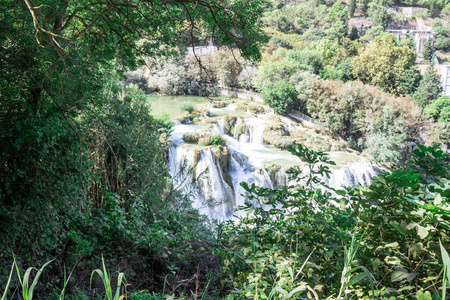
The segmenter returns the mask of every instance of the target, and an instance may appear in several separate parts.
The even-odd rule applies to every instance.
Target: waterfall
[[[220,133],[218,134],[225,135],[227,132],[224,126],[224,121],[223,119],[219,119],[216,124],[213,128],[213,132]]]
[[[250,133],[250,135],[249,142],[255,144],[263,144],[263,137],[264,131],[267,126],[267,121],[262,118],[254,117],[246,120],[245,123],[249,129]]]
[[[171,135],[172,145],[169,150],[169,165],[170,173],[173,178],[174,185],[189,193],[194,207],[211,219],[226,220],[232,218],[236,206],[242,205],[249,201],[245,196],[245,191],[239,183],[244,182],[266,188],[272,188],[279,185],[291,184],[286,175],[287,168],[293,165],[301,165],[300,160],[287,151],[280,150],[264,145],[263,136],[271,121],[281,123],[288,134],[291,129],[303,129],[287,118],[281,117],[275,120],[273,115],[264,114],[245,118],[237,117],[232,132],[227,132],[224,125],[224,120],[219,118],[214,126],[208,125],[182,124],[177,122]],[[342,161],[340,166],[333,166],[330,178],[323,178],[324,182],[331,187],[338,189],[344,186],[354,187],[358,184],[370,184],[373,176],[380,172],[378,168],[354,153],[340,152],[333,152],[330,156],[331,160]],[[213,134],[219,134],[226,143],[226,147],[205,146],[185,143],[182,138],[184,134],[198,131]],[[278,165],[277,171],[270,176],[268,170],[267,165]],[[284,161],[285,166],[278,164]],[[219,113],[220,109],[214,108]]]
[[[225,182],[223,175],[223,171],[216,159],[211,148],[201,151],[201,157],[196,167],[198,187],[197,197],[194,201],[193,206],[199,209],[200,213],[204,213],[213,219],[225,220],[231,217],[235,206],[233,191],[231,187]]]

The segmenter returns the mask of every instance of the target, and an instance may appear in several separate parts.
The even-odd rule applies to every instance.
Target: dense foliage
[[[192,271],[196,268],[187,255],[202,255],[202,243],[207,243],[211,234],[207,228],[198,226],[204,221],[177,188],[172,185],[165,162],[167,139],[172,124],[151,117],[144,93],[136,87],[123,85],[123,71],[137,66],[143,54],[154,57],[158,54],[169,57],[172,48],[198,25],[214,34],[217,41],[240,48],[242,56],[254,61],[260,57],[259,42],[266,40],[256,22],[261,12],[261,1],[224,1],[219,4],[214,1],[144,1],[137,3],[133,1],[19,1],[2,0],[0,15],[0,134],[1,138],[0,189],[0,240],[0,282],[6,282],[13,252],[21,270],[30,265],[41,265],[52,257],[58,261],[49,266],[46,288],[40,291],[45,299],[64,277],[64,270],[78,265],[71,291],[89,288],[89,277],[84,273],[97,264],[102,254],[109,261],[127,270],[130,283],[139,274],[145,274],[142,284],[151,289],[162,289],[165,275],[175,268]],[[154,77],[171,76],[173,81],[157,86],[168,92],[176,92],[181,79],[174,76],[179,70],[175,57],[168,66],[152,62],[160,68]]]
[[[261,299],[324,298],[435,299],[445,298],[446,271],[441,272],[450,240],[448,157],[437,146],[450,143],[450,98],[441,96],[442,84],[432,65],[422,78],[415,65],[417,56],[411,38],[400,41],[383,32],[396,17],[383,7],[410,5],[428,7],[427,17],[442,9],[445,16],[450,10],[448,0],[349,0],[252,1],[244,0],[174,0],[22,1],[0,0],[0,241],[0,285],[6,296],[32,299],[34,284],[27,291],[30,273],[44,281],[34,293],[34,298],[59,298],[62,288],[74,299],[102,298],[103,288],[111,300],[113,296],[105,265],[125,272],[129,290],[146,290],[130,295],[130,299],[156,299],[224,297]],[[163,118],[152,117],[143,91],[173,95],[186,94],[209,95],[211,87],[255,89],[280,115],[296,110],[309,114],[319,127],[357,149],[368,152],[378,161],[404,167],[380,173],[370,186],[335,191],[325,184],[332,163],[325,153],[312,151],[300,146],[288,148],[308,165],[306,169],[291,169],[288,184],[271,189],[243,184],[249,199],[241,218],[216,227],[190,206],[189,195],[193,190],[176,187],[168,174],[167,153],[172,123]],[[446,24],[436,20],[432,25],[437,34],[434,48],[439,51],[450,50],[450,30]],[[203,45],[211,39],[219,49],[207,55],[185,55],[188,46]],[[368,18],[373,26],[368,30],[348,26],[351,17]],[[198,143],[223,148],[226,142],[217,136],[203,137]],[[411,140],[427,143],[429,147],[419,146],[411,153]],[[427,43],[425,60],[433,58],[433,49]],[[189,179],[189,167],[175,176]],[[43,274],[30,266],[42,266]],[[103,268],[97,270],[103,256]],[[72,270],[70,282],[65,276]]]
[[[440,242],[447,246],[450,240],[447,232],[450,225],[449,201],[450,192],[448,166],[444,159],[449,157],[436,148],[418,146],[411,161],[417,169],[402,169],[383,172],[375,178],[370,186],[360,186],[355,189],[333,190],[325,184],[322,178],[329,176],[329,166],[334,164],[324,153],[310,151],[300,145],[289,150],[309,164],[307,168],[290,170],[291,177],[287,185],[271,189],[242,184],[248,194],[248,203],[239,209],[246,211],[245,215],[234,221],[229,222],[224,229],[222,241],[224,248],[216,251],[224,260],[224,269],[233,285],[235,296],[256,299],[292,299],[301,296],[311,299],[340,299],[345,294],[345,298],[369,299],[374,296],[380,299],[432,299],[441,299],[447,278],[440,276],[442,268]]]

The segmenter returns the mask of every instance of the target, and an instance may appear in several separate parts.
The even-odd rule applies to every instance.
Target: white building
[[[443,95],[446,96],[450,96],[450,65],[441,65],[441,73],[440,71],[442,81],[443,83]]]

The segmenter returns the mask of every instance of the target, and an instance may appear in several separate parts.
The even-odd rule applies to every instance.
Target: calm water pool
[[[170,119],[175,119],[181,117],[185,115],[186,107],[191,106],[196,110],[200,109],[203,106],[210,103],[209,99],[204,97],[192,96],[162,96],[148,95],[147,100],[150,105],[151,109],[151,114],[157,116],[161,116],[167,114]]]

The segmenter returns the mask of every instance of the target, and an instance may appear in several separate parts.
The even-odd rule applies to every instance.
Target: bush
[[[351,67],[352,62],[352,59],[347,59],[343,61],[336,66],[336,71],[340,72],[342,73],[341,80],[344,82],[355,80],[354,79],[352,71],[352,65]]]
[[[291,44],[286,40],[280,37],[276,36],[275,36],[271,38],[270,42],[271,42],[279,46],[280,47],[288,49],[292,49],[293,48]]]
[[[261,92],[261,95],[265,103],[271,107],[278,113],[284,115],[294,108],[298,104],[297,97],[297,93],[294,87],[286,80],[283,79],[276,82],[275,84],[266,86]]]
[[[183,103],[182,108],[183,111],[188,111],[186,112],[192,113],[194,110],[194,106],[193,104],[188,102],[189,103]]]
[[[365,139],[360,141],[360,146],[367,152],[371,155],[379,162],[388,162],[396,164],[399,164],[402,158],[399,148],[406,145],[406,134],[387,133],[383,132],[379,132],[368,135]]]
[[[444,96],[440,98],[432,102],[432,103],[425,107],[424,112],[425,115],[433,118],[434,120],[439,122],[450,123],[450,97],[446,96]]]
[[[327,35],[322,30],[318,29],[309,29],[302,35],[302,39],[308,42],[315,42],[319,41],[325,37]]]
[[[330,65],[328,65],[324,67],[324,68],[320,73],[321,78],[325,80],[342,80],[343,74],[343,72],[335,67]]]
[[[446,52],[450,50],[450,37],[438,35],[438,37],[436,37],[434,45],[435,49]]]
[[[431,294],[436,299],[440,299],[442,282],[430,287],[429,282],[440,280],[442,267],[440,242],[448,248],[450,237],[447,233],[450,225],[449,202],[450,189],[446,181],[449,169],[444,160],[449,158],[436,147],[419,147],[411,156],[414,169],[400,169],[383,172],[372,178],[372,185],[338,190],[331,194],[324,183],[330,176],[332,163],[325,153],[311,151],[302,146],[290,147],[289,151],[308,164],[309,172],[305,174],[298,168],[292,168],[287,172],[292,185],[267,188],[241,183],[250,202],[239,209],[245,211],[237,221],[231,221],[223,226],[223,246],[217,249],[216,254],[224,260],[223,269],[237,296],[244,294],[246,298],[263,299],[344,299],[336,296],[345,292],[348,299],[371,299],[373,294],[381,295],[380,299],[431,299]]]

